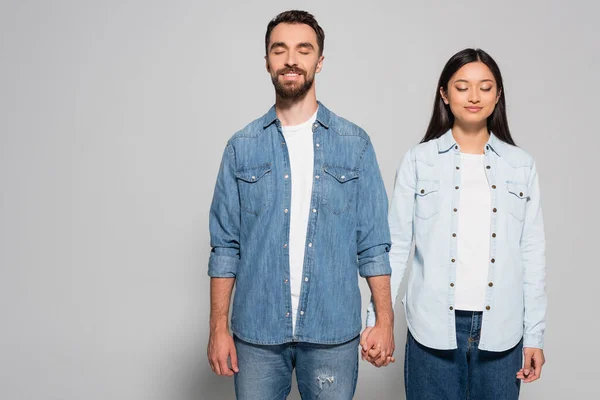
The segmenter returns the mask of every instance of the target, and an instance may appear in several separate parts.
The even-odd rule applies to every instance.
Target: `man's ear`
[[[319,73],[321,71],[323,64],[324,58],[325,58],[322,54],[319,58],[316,69],[316,73]]]

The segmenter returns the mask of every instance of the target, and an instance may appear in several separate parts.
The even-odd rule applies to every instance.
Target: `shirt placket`
[[[305,252],[301,288],[294,340],[301,340],[305,329],[305,318],[308,311],[306,306],[307,304],[312,280],[315,278],[314,269],[315,252],[317,244],[315,240],[319,209],[319,201],[321,189],[321,178],[319,174],[319,167],[322,163],[322,144],[320,140],[320,134],[319,125],[316,121],[312,126],[313,136],[313,150],[314,154],[313,179],[310,210],[307,233],[305,243]]]
[[[448,277],[449,281],[448,286],[448,321],[449,343],[450,347],[456,347],[456,331],[454,305],[455,301],[455,293],[456,271],[458,261],[457,246],[458,219],[460,196],[461,174],[461,163],[460,148],[457,144],[453,146],[453,176],[451,224],[450,235],[450,247],[449,270]]]
[[[276,178],[283,180],[284,198],[283,210],[279,211],[284,214],[284,237],[282,241],[283,253],[282,267],[283,283],[285,287],[284,293],[286,294],[284,301],[285,303],[286,336],[293,337],[292,312],[292,303],[291,298],[290,275],[289,247],[290,229],[290,218],[291,196],[291,168],[289,154],[284,136],[282,130],[280,121],[276,120],[276,125],[283,155],[283,167],[282,176]]]
[[[485,162],[485,171],[488,183],[490,187],[491,201],[490,238],[488,272],[488,279],[485,298],[485,302],[481,335],[479,346],[484,347],[486,338],[484,326],[484,321],[488,319],[487,315],[493,311],[492,309],[494,289],[494,283],[495,269],[498,262],[496,246],[497,240],[497,230],[498,210],[497,206],[498,202],[498,195],[496,175],[495,171],[496,167],[495,160],[492,156],[489,145],[486,145],[484,158]]]

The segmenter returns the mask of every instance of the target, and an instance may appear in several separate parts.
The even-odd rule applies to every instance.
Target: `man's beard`
[[[287,100],[297,100],[303,98],[313,85],[315,75],[309,76],[306,71],[297,67],[293,68],[286,67],[277,71],[276,74],[271,76],[276,93],[281,98]],[[297,82],[280,82],[279,77],[288,73],[296,73],[300,76],[304,76],[304,82],[298,85]]]

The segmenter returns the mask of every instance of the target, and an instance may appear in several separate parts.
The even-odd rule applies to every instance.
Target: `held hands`
[[[239,371],[238,366],[237,354],[233,339],[227,328],[211,331],[207,351],[209,363],[212,369],[217,375],[224,376],[232,376]],[[228,364],[228,359],[230,359],[231,367]]]
[[[516,375],[517,379],[521,379],[525,383],[529,383],[535,381],[541,377],[541,373],[542,367],[545,363],[545,359],[544,354],[542,349],[534,348],[529,348],[525,347],[523,350],[524,356],[524,367],[519,370]]]
[[[374,327],[366,327],[366,328],[361,335],[361,351],[362,359],[368,361],[372,364],[377,367],[387,366],[391,363],[395,362],[393,355],[395,348],[393,329],[393,323],[387,322],[379,323],[379,320]]]

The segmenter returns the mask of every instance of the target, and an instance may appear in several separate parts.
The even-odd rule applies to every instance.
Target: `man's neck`
[[[277,116],[283,126],[293,126],[301,124],[305,122],[311,118],[317,110],[318,105],[314,91],[311,91],[305,95],[302,99],[294,100],[286,100],[278,98],[277,97],[275,107]]]

